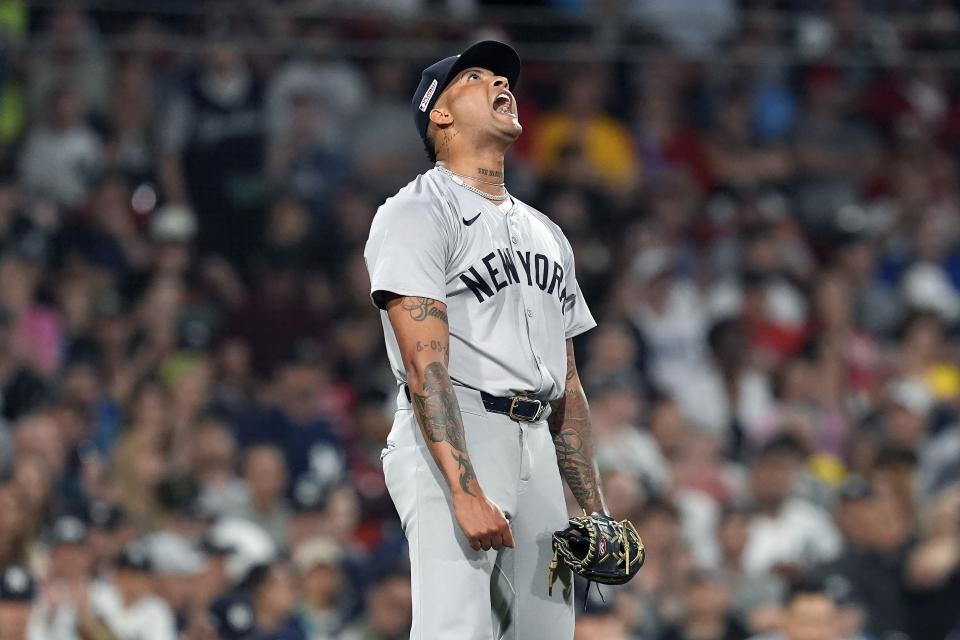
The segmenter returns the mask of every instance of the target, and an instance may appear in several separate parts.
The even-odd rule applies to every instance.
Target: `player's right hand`
[[[464,492],[460,492],[453,495],[453,508],[455,517],[471,546],[475,550],[499,549],[503,547],[515,548],[515,543],[510,526],[502,510],[481,492],[476,495],[472,495]]]

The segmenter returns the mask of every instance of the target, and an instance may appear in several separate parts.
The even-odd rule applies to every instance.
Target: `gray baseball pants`
[[[517,545],[515,549],[473,551],[454,518],[448,487],[428,449],[409,402],[401,388],[393,426],[382,456],[387,486],[409,542],[413,605],[412,640],[573,640],[574,618],[570,573],[562,569],[550,597],[547,588],[548,564],[552,556],[551,534],[565,527],[568,519],[554,446],[545,420],[534,423],[517,423],[503,415],[485,412],[479,392],[461,387],[455,387],[463,418],[467,447],[481,488],[508,516]]]

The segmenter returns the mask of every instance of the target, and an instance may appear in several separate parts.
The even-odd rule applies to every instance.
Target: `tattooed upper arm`
[[[420,369],[433,361],[448,362],[450,338],[446,305],[430,298],[405,296],[394,299],[389,304],[387,309],[390,321],[399,344],[408,372],[412,365]]]
[[[401,302],[403,310],[407,312],[412,320],[416,322],[422,322],[430,317],[434,317],[440,320],[445,324],[448,324],[448,320],[446,310],[441,308],[435,300],[429,298],[419,297],[404,297]]]

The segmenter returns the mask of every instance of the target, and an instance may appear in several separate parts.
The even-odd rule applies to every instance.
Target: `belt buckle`
[[[542,414],[544,409],[544,404],[541,400],[523,395],[517,395],[512,398],[507,415],[512,419],[519,422],[536,422]],[[537,402],[538,408],[536,413],[532,418],[528,418],[517,415],[514,413],[517,403],[521,401]]]

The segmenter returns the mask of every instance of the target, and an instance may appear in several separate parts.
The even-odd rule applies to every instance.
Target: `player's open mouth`
[[[512,105],[513,101],[510,93],[505,91],[500,93],[494,98],[492,106],[494,111],[507,115],[515,115],[512,110]]]

